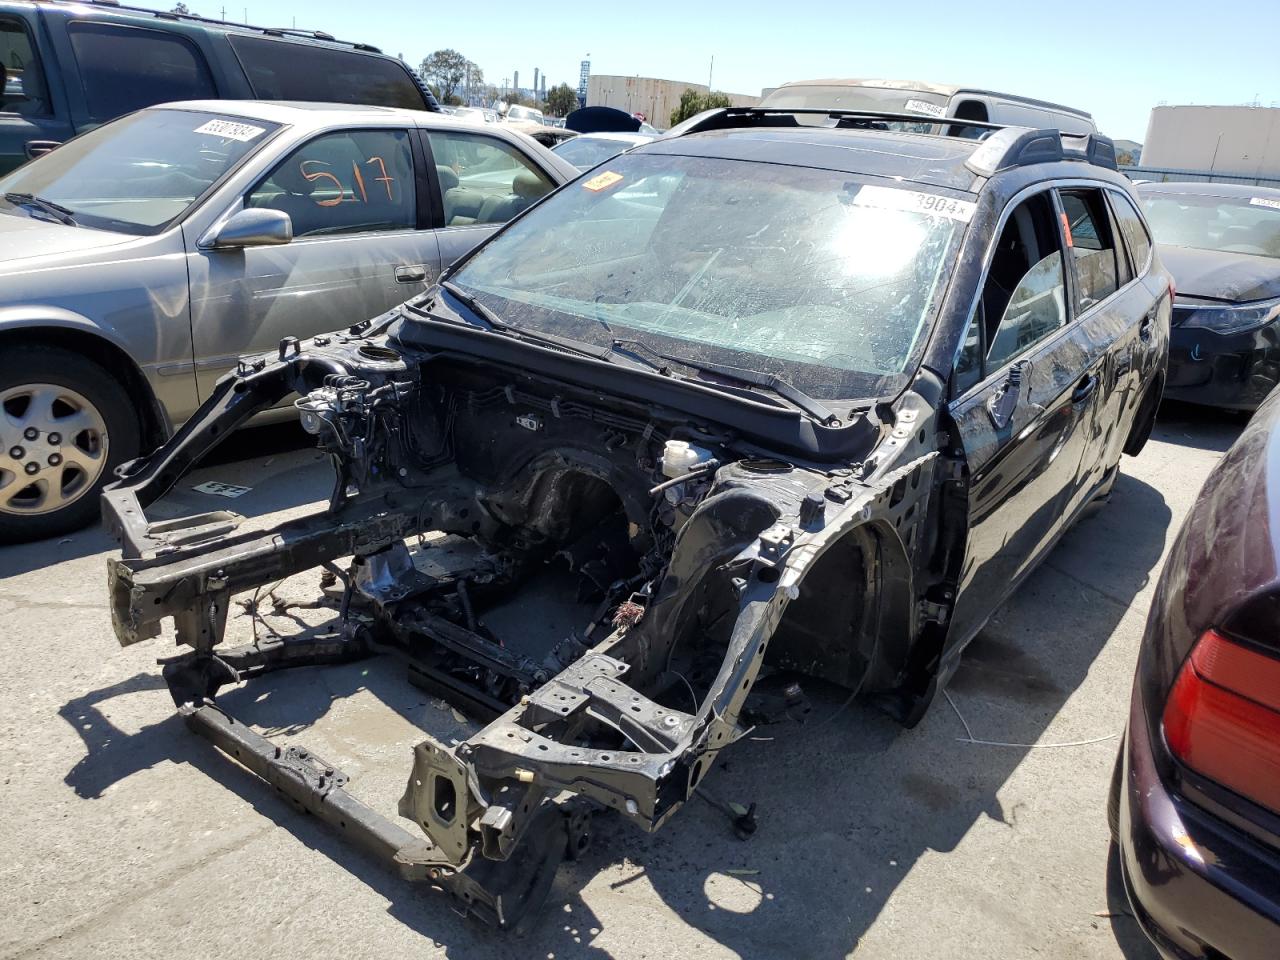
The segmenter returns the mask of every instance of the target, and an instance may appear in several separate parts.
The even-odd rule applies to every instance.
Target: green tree
[[[703,94],[694,88],[688,88],[682,94],[677,108],[671,112],[670,124],[673,126],[708,109],[721,108],[726,108],[732,105],[728,95],[718,91]]]
[[[172,13],[182,15],[192,15],[192,13],[185,2],[178,2],[171,10]]]
[[[578,108],[577,92],[566,83],[562,83],[547,91],[546,107],[549,113],[554,116],[562,117]]]
[[[456,50],[446,48],[432,53],[422,61],[419,72],[425,82],[431,85],[442,102],[450,102],[456,96],[460,86],[471,76],[472,87],[483,81],[482,73],[477,66]]]

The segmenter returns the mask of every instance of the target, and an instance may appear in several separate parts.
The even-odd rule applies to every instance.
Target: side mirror
[[[1021,394],[1024,375],[1029,372],[1030,361],[1022,361],[1010,367],[1005,382],[987,399],[987,410],[993,426],[998,430],[1002,430],[1009,426]]]
[[[201,245],[212,249],[235,249],[247,247],[288,244],[293,238],[292,222],[289,215],[282,211],[263,208],[248,208],[233,214],[211,236],[207,236]]]

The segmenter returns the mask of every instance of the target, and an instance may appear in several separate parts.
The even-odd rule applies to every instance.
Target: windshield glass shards
[[[535,329],[605,346],[620,338],[638,340],[654,351],[775,375],[818,398],[872,397],[907,373],[936,309],[959,237],[973,210],[972,201],[870,183],[842,172],[707,158],[635,154],[621,157],[597,173],[564,188],[490,242],[449,278],[514,329]]]

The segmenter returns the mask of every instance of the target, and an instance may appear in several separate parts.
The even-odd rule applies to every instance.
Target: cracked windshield
[[[652,155],[624,157],[555,195],[492,242],[455,274],[452,281],[511,325],[606,345],[615,339],[636,339],[653,349],[696,361],[721,363],[781,376],[819,398],[871,397],[908,369],[941,293],[951,251],[973,206],[965,201],[876,185],[840,172],[717,159]]]

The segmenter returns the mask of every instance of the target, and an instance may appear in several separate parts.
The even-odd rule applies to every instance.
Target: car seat
[[[484,223],[504,223],[529,207],[549,190],[547,184],[533,172],[528,170],[521,170],[513,179],[510,196],[505,197],[491,196],[485,199],[478,216],[478,221]]]
[[[274,196],[267,196],[254,200],[253,205],[286,213],[292,221],[294,238],[298,237],[317,227],[316,204],[312,196],[317,188],[316,180],[307,180],[303,174],[300,163],[294,158],[279,166],[268,182],[282,192]]]

